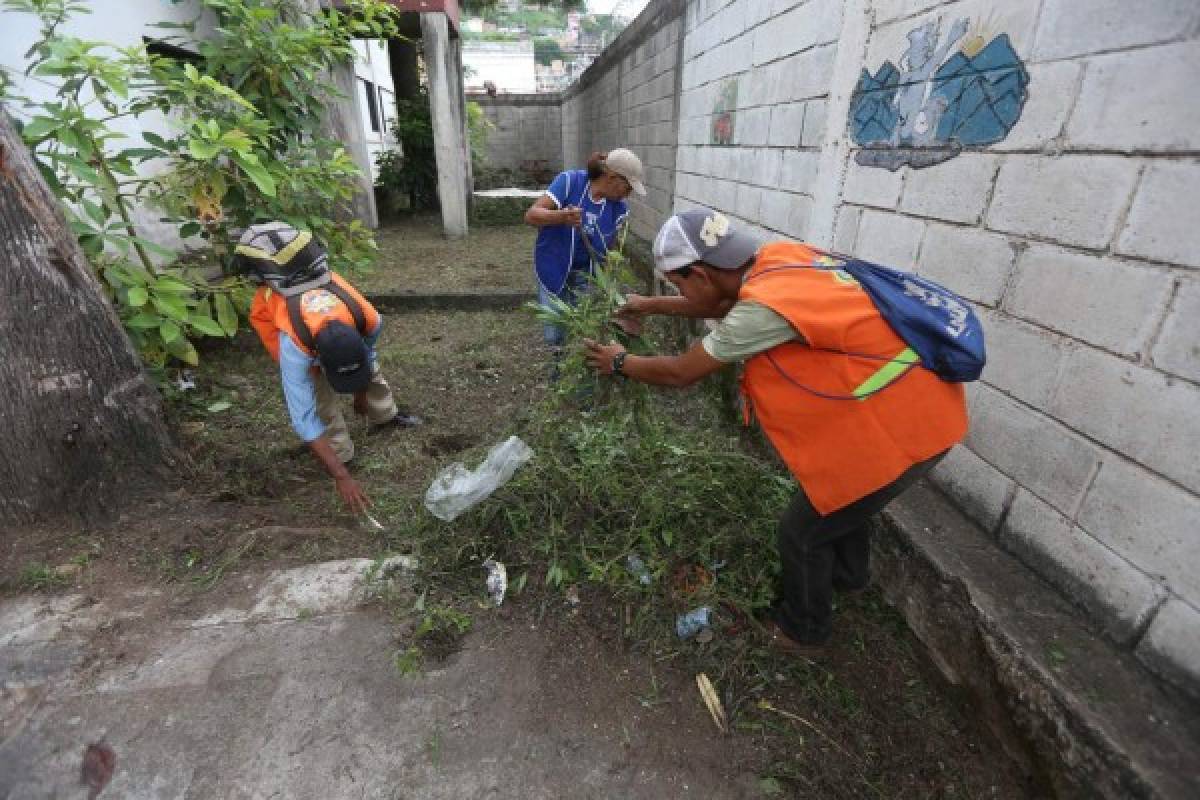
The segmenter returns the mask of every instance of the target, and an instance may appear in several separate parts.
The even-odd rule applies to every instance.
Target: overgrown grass
[[[486,226],[510,226],[515,222],[521,221],[525,212],[535,200],[525,197],[474,197],[471,212],[471,224]]]
[[[395,549],[415,549],[422,560],[417,592],[447,606],[480,598],[483,561],[492,557],[507,564],[511,591],[558,591],[577,584],[602,588],[625,613],[624,634],[647,649],[672,657],[685,653],[724,676],[731,668],[743,677],[758,670],[746,649],[760,646],[761,637],[737,637],[737,633],[758,629],[756,618],[774,598],[779,568],[773,545],[777,517],[795,489],[793,480],[778,466],[749,452],[740,436],[704,398],[727,398],[728,381],[714,381],[711,391],[690,393],[684,407],[640,384],[597,377],[586,368],[578,343],[584,338],[622,338],[629,348],[646,352],[661,349],[662,343],[623,336],[611,323],[613,309],[623,301],[623,290],[635,280],[617,259],[576,305],[533,310],[541,319],[564,325],[570,343],[559,365],[559,378],[547,401],[532,412],[517,431],[535,451],[536,457],[488,500],[448,524],[440,522],[408,497],[385,494],[374,499],[381,515],[398,522],[388,535]],[[710,607],[717,636],[709,645],[682,644],[675,635],[675,616],[701,606]],[[631,556],[642,561],[644,570],[630,569]],[[656,340],[670,336],[660,327]]]

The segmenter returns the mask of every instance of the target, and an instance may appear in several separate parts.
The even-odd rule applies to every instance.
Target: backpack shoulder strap
[[[285,296],[289,319],[294,332],[304,346],[311,352],[315,352],[316,348],[313,335],[305,321],[301,309],[302,292]]]
[[[365,315],[360,305],[355,298],[340,285],[336,281],[330,280],[328,284],[324,287],[332,293],[348,307],[355,321],[355,325],[360,335],[365,336],[368,334]]]
[[[292,286],[283,285],[281,281],[266,281],[267,285],[271,286],[273,290],[282,296],[287,297],[294,295],[302,295],[311,289],[324,287],[331,282],[330,274],[327,271],[306,281]]]

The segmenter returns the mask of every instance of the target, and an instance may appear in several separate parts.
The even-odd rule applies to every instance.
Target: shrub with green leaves
[[[384,150],[376,158],[377,174],[375,187],[407,199],[409,210],[434,209],[438,207],[438,177],[430,103],[427,88],[422,85],[413,97],[400,97],[396,99],[397,117],[388,123],[402,146],[399,150]],[[494,127],[488,120],[481,106],[472,100],[466,103],[466,124],[473,169],[483,169],[488,138]]]
[[[264,165],[277,190],[264,193],[243,181],[229,183],[223,196],[226,227],[240,228],[257,221],[278,219],[310,231],[329,248],[331,267],[342,272],[366,269],[374,259],[375,245],[371,231],[352,217],[351,204],[361,172],[336,135],[325,126],[325,109],[341,95],[331,76],[333,69],[355,59],[354,40],[362,38],[387,38],[397,35],[397,11],[384,0],[347,0],[317,14],[310,14],[295,0],[199,0],[218,20],[214,35],[198,39],[194,24],[162,26],[180,32],[171,40],[199,54],[205,73],[233,88],[264,118],[268,132]],[[203,175],[196,176],[184,186],[204,186]]]
[[[387,151],[381,154],[377,162],[380,169],[376,185],[408,197],[409,209],[429,209],[438,207],[437,188],[437,172],[432,121],[427,90],[422,86],[414,97],[397,97],[397,117],[389,123],[401,145],[403,154]]]
[[[4,0],[4,10],[37,15],[42,34],[31,50],[30,76],[59,86],[53,99],[40,101],[14,95],[11,79],[1,82],[3,102],[24,112],[22,133],[50,187],[63,202],[70,226],[108,288],[124,324],[153,371],[173,359],[194,365],[199,360],[193,341],[204,336],[232,336],[248,300],[248,289],[237,277],[218,278],[230,248],[231,229],[276,218],[313,231],[329,248],[331,264],[338,269],[364,268],[371,260],[375,247],[370,231],[356,221],[343,223],[360,172],[339,142],[321,136],[321,110],[336,91],[326,76],[332,67],[353,56],[353,38],[394,34],[394,11],[381,0],[350,0],[338,11],[308,16],[291,0],[200,0],[219,20],[213,36],[195,41],[195,25],[171,23],[160,26],[178,32],[172,40],[201,55],[195,64],[152,55],[142,46],[121,47],[62,34],[62,22],[89,9],[75,0]],[[202,236],[205,245],[185,254],[163,247],[145,235],[134,211],[139,207],[156,207],[184,241]],[[171,124],[170,134],[142,131],[139,140],[120,131],[121,122],[159,111]]]

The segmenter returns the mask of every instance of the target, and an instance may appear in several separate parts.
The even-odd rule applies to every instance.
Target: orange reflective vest
[[[741,382],[748,417],[752,413],[817,510],[827,515],[895,481],[908,467],[939,454],[964,437],[968,425],[963,385],[946,382],[920,366],[915,355],[885,321],[863,289],[846,273],[812,266],[836,263],[809,245],[780,242],[763,246],[739,293],[739,299],[765,305],[785,318],[805,340],[781,344],[747,360]]]
[[[316,355],[294,331],[285,297],[263,285],[257,291],[252,302],[250,313],[250,322],[274,360],[279,361],[279,348],[278,333],[282,330],[301,351],[311,356]],[[357,327],[352,311],[334,293],[322,288],[315,288],[303,293],[300,300],[300,315],[314,338],[324,325],[334,320],[342,321],[352,327]],[[379,324],[379,315],[375,308],[355,289],[339,275],[331,273],[330,277],[351,297],[357,301],[365,320],[367,333],[375,331]]]

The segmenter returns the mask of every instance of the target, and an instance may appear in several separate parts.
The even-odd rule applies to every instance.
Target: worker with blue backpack
[[[782,241],[762,245],[720,213],[694,209],[670,217],[658,233],[652,250],[657,270],[680,292],[679,296],[629,296],[618,320],[633,321],[649,313],[721,320],[711,332],[682,355],[636,356],[614,343],[586,342],[588,362],[596,371],[656,385],[684,387],[734,362],[744,362],[741,391],[746,420],[755,419],[800,486],[779,523],[778,545],[782,563],[782,591],[767,623],[775,643],[793,651],[822,643],[831,635],[833,589],[861,589],[869,583],[869,518],[935,466],[968,429],[963,381],[977,378],[984,362],[982,331],[968,305],[948,291],[917,276],[825,252],[807,244]]]
[[[365,417],[374,431],[420,426],[421,419],[398,408],[378,365],[374,348],[382,329],[382,316],[349,282],[329,269],[326,250],[310,233],[279,221],[252,225],[241,233],[234,252],[233,268],[260,284],[251,305],[249,319],[268,353],[278,363],[284,398],[293,429],[332,478],[338,495],[352,512],[362,513],[371,502],[348,468],[356,450],[338,402],[338,395],[352,395],[354,412]]]

